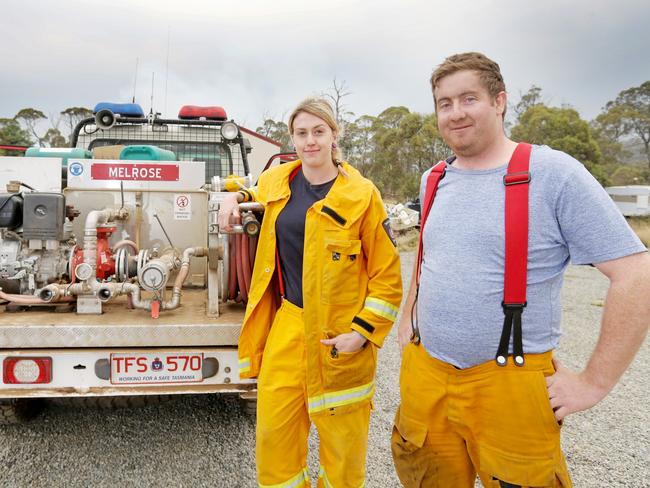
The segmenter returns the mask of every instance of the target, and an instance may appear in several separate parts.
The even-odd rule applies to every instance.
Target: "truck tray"
[[[237,346],[245,309],[242,304],[222,304],[220,317],[207,316],[207,291],[203,289],[183,289],[180,308],[169,311],[161,311],[158,319],[152,319],[148,311],[127,308],[125,296],[103,305],[103,315],[81,315],[74,312],[60,313],[38,307],[23,311],[9,312],[0,306],[0,348],[85,348],[130,347],[227,346]]]

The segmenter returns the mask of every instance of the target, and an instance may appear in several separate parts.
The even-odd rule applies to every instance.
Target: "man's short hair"
[[[430,81],[434,98],[434,104],[436,103],[435,96],[436,87],[441,79],[459,71],[468,70],[477,72],[481,81],[490,95],[494,98],[502,91],[506,90],[505,84],[498,64],[481,53],[475,52],[469,52],[452,55],[446,58],[433,72]]]

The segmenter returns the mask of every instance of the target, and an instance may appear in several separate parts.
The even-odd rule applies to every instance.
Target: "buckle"
[[[503,182],[505,186],[509,186],[513,185],[529,183],[531,180],[531,173],[528,171],[524,171],[522,172],[506,173],[503,177]]]
[[[519,303],[506,303],[502,301],[501,305],[504,311],[504,314],[507,310],[518,311],[516,310],[522,311],[527,306],[527,302]]]

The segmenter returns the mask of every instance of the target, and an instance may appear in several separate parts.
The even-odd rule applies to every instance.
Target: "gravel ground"
[[[89,487],[93,486],[254,487],[254,419],[240,412],[238,398],[200,395],[183,397],[159,406],[113,412],[106,412],[52,406],[30,424],[0,428],[0,487]],[[568,418],[563,429],[563,446],[576,487],[650,487],[650,443],[648,439],[650,386],[648,375],[650,348],[647,343],[613,392],[600,404],[588,412],[576,414]],[[584,365],[596,341],[607,281],[597,270],[586,267],[572,267],[567,272],[564,293],[564,335],[558,356],[566,366],[577,369]],[[391,461],[389,441],[394,413],[399,402],[398,377],[400,359],[394,329],[380,353],[374,413],[371,422],[368,458],[367,487],[400,487]],[[310,440],[310,468],[313,475],[317,473],[317,437],[314,432]],[[403,254],[403,280],[408,284],[413,252]]]

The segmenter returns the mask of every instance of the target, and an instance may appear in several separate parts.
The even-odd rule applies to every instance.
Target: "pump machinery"
[[[146,117],[137,105],[98,104],[93,117],[81,121],[72,135],[73,148],[30,148],[24,157],[0,157],[0,244],[0,363],[3,371],[0,386],[0,424],[21,419],[20,405],[31,399],[49,397],[125,397],[188,393],[238,393],[250,403],[255,400],[255,381],[238,377],[237,344],[247,301],[263,209],[258,203],[240,204],[241,220],[229,234],[220,231],[216,220],[220,204],[228,193],[254,184],[246,159],[251,146],[221,107],[183,107],[177,119],[161,119],[154,113]]]

